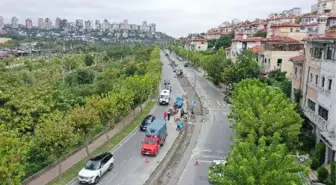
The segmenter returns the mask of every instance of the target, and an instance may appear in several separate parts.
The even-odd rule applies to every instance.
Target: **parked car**
[[[166,84],[165,89],[170,91],[171,92],[172,92],[172,88],[171,85],[167,85]]]
[[[155,116],[151,115],[147,115],[143,120],[139,127],[139,128],[141,131],[145,131],[148,125],[153,122],[156,118]]]
[[[182,96],[177,96],[176,99],[175,103],[176,103],[177,108],[182,108],[183,106],[183,101],[184,101]]]
[[[112,170],[114,162],[114,155],[108,152],[104,152],[104,153],[99,154],[88,161],[86,165],[78,174],[78,181],[81,183],[96,184],[98,183],[100,178],[108,171]]]
[[[184,65],[184,67],[188,67],[190,65],[186,62]]]
[[[165,87],[166,85],[170,85],[170,80],[169,79],[165,79],[164,82]]]
[[[224,175],[222,170],[225,166],[227,163],[227,161],[225,160],[214,160],[211,164],[209,168],[208,177],[210,178],[208,178],[210,183],[213,184],[217,184],[220,177],[222,177]]]

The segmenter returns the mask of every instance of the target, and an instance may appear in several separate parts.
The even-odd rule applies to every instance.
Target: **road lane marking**
[[[118,173],[116,173],[112,175],[112,177],[108,180],[106,184],[103,185],[106,185],[110,184],[111,181],[117,177]]]
[[[133,160],[135,157],[136,156],[132,156],[128,161],[127,159],[127,164],[126,165],[130,164]]]

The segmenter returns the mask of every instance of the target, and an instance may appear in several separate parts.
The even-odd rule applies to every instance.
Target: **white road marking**
[[[113,179],[117,177],[118,173],[117,173],[113,174],[113,175],[106,184],[103,185],[106,185],[110,184],[110,183]]]
[[[127,159],[127,164],[126,165],[130,164],[133,160],[135,157],[136,156],[132,156],[128,161]]]
[[[221,101],[217,100],[217,104],[220,106],[222,106],[222,105]]]

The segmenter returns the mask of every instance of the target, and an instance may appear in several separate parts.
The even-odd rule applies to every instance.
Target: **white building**
[[[48,30],[53,28],[53,27],[51,19],[47,18],[45,18],[45,29],[49,29]]]
[[[86,21],[85,22],[85,30],[87,31],[91,31],[92,29],[92,21],[88,20]]]
[[[318,13],[321,14],[332,13],[336,13],[336,0],[318,0],[318,5],[317,3],[318,9]]]
[[[62,20],[58,17],[57,17],[55,21],[55,27],[53,28],[57,29],[60,29],[60,25]]]
[[[76,30],[79,31],[83,31],[84,27],[84,24],[82,19],[76,19]]]
[[[311,13],[316,12],[318,12],[318,4],[315,4],[311,5]]]
[[[184,47],[185,47],[185,49],[189,50],[200,51],[204,51],[208,49],[208,44],[206,40],[207,39],[191,39],[187,41]]]
[[[41,29],[45,29],[45,22],[43,18],[38,18],[38,28]]]
[[[31,29],[33,26],[32,20],[29,18],[27,20],[26,18],[25,24],[26,28]]]
[[[96,20],[95,23],[95,30],[101,30],[101,25],[100,20]]]
[[[229,54],[230,58],[234,60],[242,51],[256,47],[261,45],[262,38],[260,37],[247,37],[245,33],[243,36],[244,37],[237,37],[232,40],[232,42]]]
[[[12,28],[17,29],[19,26],[18,22],[18,18],[16,17],[12,17],[11,21],[12,27]]]
[[[105,19],[102,25],[102,30],[105,31],[110,31],[111,26],[110,28],[110,22],[106,19]]]

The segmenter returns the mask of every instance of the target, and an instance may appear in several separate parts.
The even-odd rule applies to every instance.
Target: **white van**
[[[166,90],[162,90],[160,95],[159,102],[160,106],[162,104],[164,104],[168,105],[170,100],[170,91],[165,89]]]

